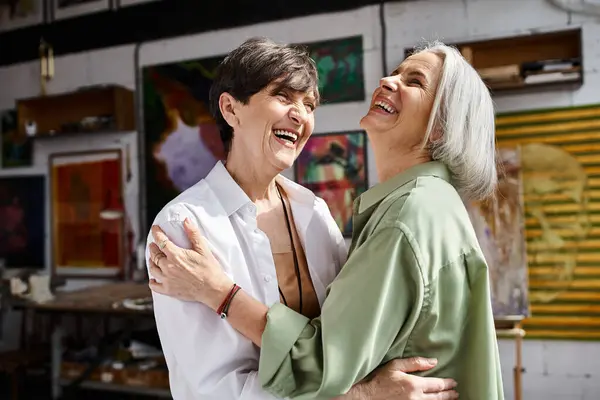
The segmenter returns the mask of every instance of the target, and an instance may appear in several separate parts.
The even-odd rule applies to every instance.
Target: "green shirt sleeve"
[[[392,346],[401,353],[420,315],[425,295],[423,279],[410,239],[398,225],[379,228],[363,243],[355,249],[340,273],[328,289],[328,295],[322,309],[321,316],[312,321],[282,305],[276,304],[268,312],[266,329],[263,335],[259,367],[259,376],[264,388],[276,396],[298,398],[331,398],[345,393],[355,384],[380,365]]]

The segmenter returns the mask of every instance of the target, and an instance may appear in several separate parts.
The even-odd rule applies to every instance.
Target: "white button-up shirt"
[[[203,304],[182,301],[153,292],[156,324],[169,371],[171,392],[175,400],[226,400],[233,399],[254,400],[275,399],[262,389],[257,374],[260,349],[232,328],[212,310]],[[181,247],[191,248],[182,224],[186,217],[198,225],[210,244],[213,253],[229,276],[248,293],[268,306],[280,301],[276,271],[268,238],[257,226],[256,207],[230,175],[222,163],[218,162],[207,177],[182,193],[163,208],[154,220],[175,244]],[[326,295],[326,288],[337,275],[347,256],[346,244],[325,202],[307,189],[282,176],[275,178],[285,190],[289,199],[296,227],[306,255],[309,270],[319,303],[322,305]],[[154,241],[149,233],[147,245]],[[149,252],[147,247],[146,252],[147,265]]]

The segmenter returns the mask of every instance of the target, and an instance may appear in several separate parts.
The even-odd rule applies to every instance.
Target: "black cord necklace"
[[[299,312],[302,313],[303,305],[302,285],[299,264],[295,246],[294,243],[292,231],[286,206],[282,196],[278,185],[276,185],[277,191],[283,207],[284,212],[289,236],[292,249],[293,258],[297,281],[299,293]],[[278,286],[279,292],[282,298],[285,305],[288,306],[287,301],[282,291],[280,286]]]

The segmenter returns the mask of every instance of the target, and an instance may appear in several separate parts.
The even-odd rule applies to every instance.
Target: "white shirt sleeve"
[[[336,275],[337,275],[347,260],[348,252],[348,246],[344,237],[337,223],[333,217],[326,202],[322,198],[317,198],[319,203],[319,212],[322,216],[328,226],[328,230],[332,243],[332,251],[337,264],[336,267]]]
[[[258,349],[249,341],[235,331],[213,311],[203,304],[183,301],[153,292],[154,310],[157,328],[169,370],[171,387],[174,400],[210,399],[219,400],[233,399],[246,400],[272,400],[276,398],[263,390],[257,375],[258,365]],[[194,218],[186,208],[175,205],[160,213],[154,224],[159,225],[175,245],[185,248],[191,248],[182,224],[185,217]],[[153,242],[151,232],[148,236],[146,251],[146,265],[149,261],[149,244]]]

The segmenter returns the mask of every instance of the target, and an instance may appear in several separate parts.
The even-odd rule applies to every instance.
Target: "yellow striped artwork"
[[[528,294],[530,316],[525,319],[523,326],[529,338],[600,340],[600,104],[588,106],[498,114],[496,120],[497,145],[501,149],[519,149],[521,157],[524,217],[528,272]]]

